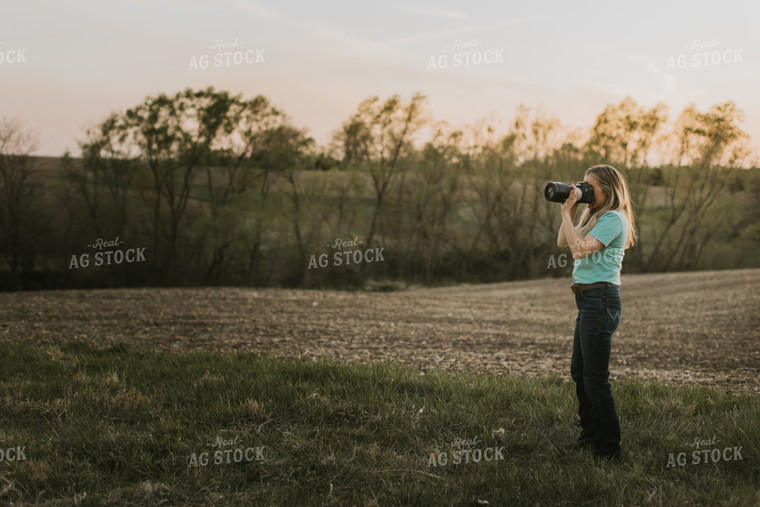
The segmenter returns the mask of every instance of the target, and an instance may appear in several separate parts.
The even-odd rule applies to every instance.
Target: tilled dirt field
[[[560,375],[568,377],[576,309],[569,279],[549,279],[532,281],[413,290],[390,293],[225,288],[58,291],[0,294],[0,340],[54,345],[78,339],[104,345],[123,339],[147,348],[179,352],[194,350],[234,351],[255,350],[273,357],[328,358],[346,362],[389,361],[424,371],[434,367],[449,371],[536,376]],[[621,292],[623,303],[622,321],[613,339],[611,378],[659,379],[668,383],[709,385],[727,391],[760,391],[760,269],[623,276]]]

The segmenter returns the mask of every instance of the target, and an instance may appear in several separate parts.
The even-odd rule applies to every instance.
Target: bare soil
[[[0,340],[53,345],[79,339],[102,345],[124,340],[149,349],[182,352],[194,350],[223,351],[253,350],[274,357],[328,358],[343,362],[387,361],[425,371],[431,368],[472,373],[509,374],[542,377],[558,375],[568,378],[576,309],[569,279],[545,279],[532,281],[419,289],[389,293],[229,288],[56,291],[0,294]],[[610,370],[612,378],[658,379],[667,383],[707,385],[726,391],[760,392],[760,269],[637,275],[623,275],[621,292],[623,303],[622,321],[614,336]]]

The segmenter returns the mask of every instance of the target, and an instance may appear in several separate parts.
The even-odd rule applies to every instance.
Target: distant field
[[[144,348],[180,352],[192,350],[225,351],[253,350],[275,357],[328,358],[344,362],[385,361],[423,370],[437,368],[447,371],[535,376],[568,375],[576,308],[568,280],[541,280],[378,293],[232,288],[57,291],[0,294],[0,341],[57,344],[79,339],[102,345],[124,340]],[[613,340],[611,371],[613,379],[657,379],[667,383],[711,386],[726,391],[760,392],[760,269],[622,276],[623,319]]]

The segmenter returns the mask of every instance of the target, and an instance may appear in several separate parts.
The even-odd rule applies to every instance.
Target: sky
[[[137,106],[149,96],[211,86],[250,98],[262,94],[289,116],[293,123],[324,145],[364,98],[397,94],[408,100],[417,91],[427,96],[427,108],[433,118],[458,126],[492,115],[509,124],[520,104],[544,110],[567,126],[588,129],[602,109],[629,96],[645,108],[665,102],[672,120],[692,102],[700,111],[732,99],[746,116],[742,125],[756,150],[760,140],[760,31],[754,26],[760,18],[760,3],[723,1],[654,2],[472,1],[248,1],[244,0],[4,1],[0,4],[0,117],[17,117],[38,134],[37,155],[59,156],[68,148],[76,156],[87,129],[114,112]]]

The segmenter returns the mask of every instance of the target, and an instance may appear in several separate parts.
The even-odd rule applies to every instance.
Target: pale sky
[[[760,18],[760,3],[724,1],[647,2],[485,1],[401,1],[387,2],[282,0],[275,2],[237,0],[3,1],[0,15],[0,116],[17,117],[40,136],[37,154],[60,156],[67,147],[76,155],[86,128],[99,122],[111,112],[135,106],[148,96],[210,86],[250,97],[263,93],[320,143],[324,143],[365,97],[398,94],[407,99],[417,90],[428,96],[428,107],[434,119],[461,125],[494,113],[509,123],[519,104],[542,108],[569,126],[588,128],[604,107],[629,95],[644,107],[666,102],[671,120],[690,102],[701,110],[732,99],[747,116],[743,125],[756,148],[760,139],[760,34],[755,25]],[[228,48],[215,49],[218,40]],[[243,63],[235,65],[235,51]],[[228,66],[224,52],[231,52]],[[205,54],[207,68],[200,68]]]

